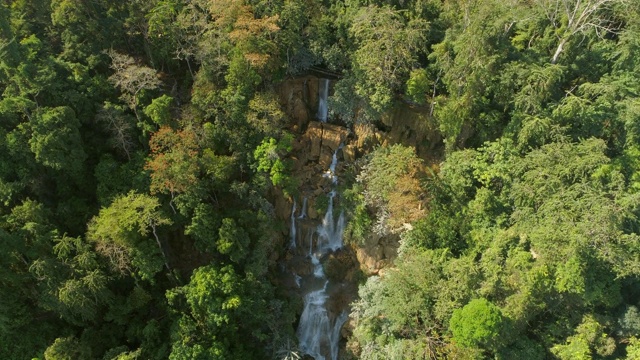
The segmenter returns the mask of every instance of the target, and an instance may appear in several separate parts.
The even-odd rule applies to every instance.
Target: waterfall
[[[337,164],[337,152],[341,149],[342,149],[343,145],[341,144],[338,148],[333,154],[332,157],[332,161],[329,168],[322,176],[326,178],[330,178],[331,179],[333,184],[337,186],[337,181],[338,179],[335,173],[335,171]]]
[[[297,331],[297,335],[300,342],[300,348],[303,353],[311,356],[317,360],[325,360],[328,358],[324,355],[330,356],[330,360],[338,360],[340,331],[348,317],[347,311],[343,311],[337,316],[332,317],[326,307],[326,303],[329,298],[327,291],[329,281],[325,281],[324,286],[320,289],[308,293],[304,298],[305,307],[300,319],[300,325]]]
[[[294,197],[291,215],[290,236],[291,234],[290,244],[290,248],[295,250],[296,246],[296,235],[297,237],[296,230],[296,217],[295,219],[296,203],[295,199]]]
[[[314,268],[313,273],[315,277],[323,279],[325,276],[323,268],[318,257],[313,254],[311,256],[311,260]]]
[[[329,79],[320,79],[319,82],[318,93],[319,99],[317,115],[318,120],[322,122],[327,122],[328,112],[328,106],[327,101],[329,89]]]
[[[300,215],[299,214],[298,219],[302,219],[306,218],[307,206],[307,197],[304,197],[303,199],[303,203]],[[295,200],[294,201],[295,203]]]
[[[340,331],[342,327],[348,318],[349,313],[345,310],[346,311],[342,311],[338,318],[335,321],[334,327],[331,329],[330,338],[331,344],[339,344]],[[331,349],[331,355],[334,360],[338,358],[338,346],[333,346]]]
[[[322,343],[327,340],[327,336],[330,332],[327,310],[326,311],[325,304],[328,297],[323,288],[309,293],[304,297],[305,308],[301,316],[300,322],[301,326],[298,329],[297,333],[300,343],[300,347],[301,351],[317,360],[326,360],[321,351],[322,347],[331,346],[331,344]]]
[[[335,172],[337,161],[337,149],[333,156],[333,160],[327,173],[322,176],[331,176],[334,189],[329,194],[328,206],[322,222],[316,229],[317,240],[314,246],[313,238],[309,239],[309,251],[307,257],[311,262],[313,269],[312,275],[300,280],[296,279],[296,283],[307,292],[304,298],[304,308],[300,318],[297,334],[301,351],[317,360],[337,360],[339,349],[340,331],[348,316],[347,311],[343,311],[339,314],[333,314],[328,310],[327,301],[331,298],[331,294],[340,291],[340,285],[336,286],[330,283],[324,272],[322,262],[325,255],[342,247],[342,237],[345,225],[344,212],[340,213],[337,220],[334,219],[334,199],[336,195],[335,187],[337,183]],[[306,201],[303,201],[303,210],[305,207]],[[292,216],[292,224],[296,221]]]
[[[322,221],[322,224],[317,228],[318,238],[318,242],[317,247],[319,252],[325,252],[328,250],[335,251],[342,247],[342,238],[344,227],[344,214],[342,211],[337,222],[334,221],[333,212],[335,191],[332,191],[329,195],[329,199],[327,211]]]

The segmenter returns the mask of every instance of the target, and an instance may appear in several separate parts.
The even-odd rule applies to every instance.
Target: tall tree
[[[109,78],[110,82],[121,91],[121,98],[135,114],[140,123],[142,115],[138,112],[139,108],[140,97],[143,91],[157,90],[162,84],[155,70],[151,68],[137,63],[134,58],[128,55],[119,53],[114,50],[109,50],[105,53],[111,58],[111,68],[115,71]]]
[[[194,132],[188,129],[179,131],[175,131],[167,127],[162,127],[158,132],[154,133],[150,141],[150,148],[152,153],[152,157],[147,163],[145,168],[151,171],[151,189],[152,193],[169,193],[171,196],[171,207],[176,194],[186,192],[197,185],[200,169],[198,158],[198,153],[199,149]]]
[[[428,23],[423,19],[406,20],[401,12],[389,7],[368,6],[360,9],[354,17],[350,32],[358,46],[353,58],[353,68],[357,79],[356,92],[368,102],[376,111],[384,111],[393,101],[394,95],[401,91],[410,71],[416,64],[422,49],[421,45],[426,41],[426,34],[428,30]]]
[[[99,214],[90,221],[87,233],[87,238],[95,243],[99,252],[110,259],[112,268],[123,274],[133,273],[143,279],[152,281],[155,274],[161,270],[162,264],[169,270],[171,270],[165,250],[158,233],[159,227],[172,223],[159,211],[160,204],[156,198],[131,192],[114,199],[110,206],[101,209]],[[155,240],[156,247],[149,241]],[[150,232],[153,240],[148,238]]]

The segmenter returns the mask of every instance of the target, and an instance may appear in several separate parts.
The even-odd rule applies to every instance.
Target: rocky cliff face
[[[298,204],[307,197],[307,215],[310,220],[318,221],[322,215],[318,213],[325,196],[331,189],[331,180],[327,177],[318,176],[329,168],[334,152],[339,149],[337,174],[344,174],[343,169],[378,146],[399,143],[415,147],[420,157],[433,160],[441,155],[436,152],[442,140],[435,124],[429,115],[429,109],[402,104],[383,115],[377,127],[372,124],[356,124],[350,129],[342,126],[316,121],[315,117],[318,105],[318,92],[320,79],[313,76],[307,76],[285,80],[277,89],[281,105],[290,119],[290,130],[297,136],[292,154],[294,176],[300,181]],[[398,247],[398,235],[384,236],[373,236],[363,245],[353,249],[362,270],[367,274],[374,274],[392,262]],[[276,210],[279,217],[286,221],[291,215],[293,199],[284,198],[280,193],[276,198]]]

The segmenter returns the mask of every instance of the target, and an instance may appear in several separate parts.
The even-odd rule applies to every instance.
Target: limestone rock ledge
[[[307,161],[317,161],[323,169],[327,169],[331,163],[333,154],[339,147],[340,145],[345,143],[349,134],[349,130],[341,126],[313,121],[309,123],[306,131],[301,137],[296,149],[303,152],[306,148]]]

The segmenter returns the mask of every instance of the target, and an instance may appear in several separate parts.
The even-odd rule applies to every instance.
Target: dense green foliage
[[[296,311],[272,284],[281,237],[271,200],[274,193],[296,194],[298,181],[291,174],[292,136],[275,87],[285,77],[305,74],[315,66],[340,74],[330,99],[330,117],[348,125],[365,123],[384,128],[380,117],[398,105],[424,110],[436,123],[446,154],[439,165],[419,159],[412,143],[379,147],[359,161],[359,174],[342,199],[350,219],[348,230],[356,246],[381,235],[402,238],[394,268],[366,280],[352,308],[353,330],[348,349],[361,359],[495,358],[500,359],[640,359],[640,51],[640,2],[629,0],[223,0],[13,0],[0,1],[0,355],[1,359],[259,359],[293,354],[280,347],[293,342]]]
[[[105,1],[37,0],[0,2],[0,240],[0,359],[109,359],[264,358],[276,353],[280,344],[293,339],[294,309],[277,295],[270,279],[277,224],[266,195],[271,186],[284,186],[288,175],[282,162],[255,165],[262,145],[268,141],[291,142],[283,130],[284,116],[269,88],[281,75],[284,43],[273,35],[280,32],[278,9],[234,0],[213,6],[207,1]],[[263,170],[270,174],[271,183],[264,182]]]
[[[502,318],[500,309],[486,300],[481,298],[472,300],[462,308],[454,311],[450,320],[450,328],[455,342],[467,347],[486,347],[491,348],[498,340],[502,324]]]
[[[639,196],[637,190],[637,68],[638,3],[627,1],[485,1],[406,2],[393,5],[410,22],[417,16],[429,14],[426,39],[410,71],[400,72],[406,82],[405,95],[395,89],[395,102],[407,101],[426,108],[438,123],[447,151],[436,175],[424,170],[405,174],[419,182],[421,203],[409,209],[425,210],[400,229],[401,244],[394,268],[380,277],[373,276],[361,288],[352,315],[356,325],[349,349],[362,359],[428,358],[575,359],[635,358],[639,327],[634,325],[640,282]],[[412,164],[411,149],[399,150],[397,145],[372,152],[361,167],[360,181],[350,190],[349,199],[357,199],[349,229],[362,242],[400,212],[378,211],[389,208],[387,186],[399,192],[390,198],[398,199],[411,193],[413,187],[398,187],[398,173],[393,171]],[[354,65],[342,81],[357,88],[368,80]],[[361,112],[338,110],[355,121],[376,121],[364,105]],[[373,110],[382,110],[373,93],[355,92]],[[407,154],[392,160],[389,154],[402,151]],[[335,101],[342,101],[340,87],[337,83]],[[354,46],[362,46],[362,40],[355,38]],[[344,97],[343,105],[356,103]]]

